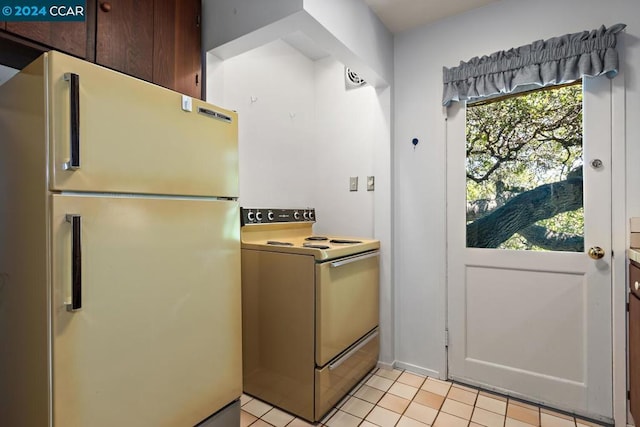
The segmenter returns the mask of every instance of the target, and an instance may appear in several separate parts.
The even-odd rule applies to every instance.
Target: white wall
[[[202,0],[202,14],[203,18],[202,45],[205,52],[223,44],[239,38],[276,21],[302,10],[303,0],[269,0],[268,7],[263,0],[259,5],[256,0]]]
[[[321,48],[330,53],[341,62],[356,70],[376,87],[387,86],[393,79],[393,36],[362,0],[270,0],[267,8],[265,0],[203,0],[203,51],[213,53],[222,60],[299,31],[303,33]]]
[[[377,103],[375,89],[370,86],[347,90],[344,83],[344,66],[332,57],[316,61],[315,74],[316,85],[315,90],[316,112],[315,129],[316,151],[315,190],[318,219],[317,230],[320,234],[333,234],[357,236],[373,236],[373,205],[375,192],[366,191],[366,176],[374,175],[373,164],[373,155],[374,109]],[[359,177],[358,192],[349,192],[349,176]]]
[[[347,90],[344,81],[344,66],[333,57],[312,61],[283,41],[279,40],[224,61],[208,55],[208,101],[239,112],[240,167],[240,203],[244,206],[284,207],[311,206],[317,209],[316,233],[359,237],[374,237],[381,240],[381,362],[389,364],[393,363],[393,291],[390,285],[392,248],[390,242],[391,171],[389,138],[391,105],[389,89],[368,86]],[[349,192],[349,176],[359,176],[359,192]],[[366,191],[366,178],[369,174],[376,177],[375,192]],[[377,211],[386,215],[386,221],[380,221]]]
[[[19,70],[14,69],[0,64],[0,84],[4,83],[5,81],[9,79],[19,71]]]
[[[224,88],[231,86],[227,73],[222,72],[225,61],[271,42],[297,34],[314,43],[319,51],[326,52],[340,62],[354,69],[375,87],[375,98],[372,110],[373,120],[367,130],[371,138],[372,175],[376,175],[376,189],[372,201],[373,212],[355,220],[349,227],[361,226],[363,230],[371,228],[370,217],[373,222],[373,236],[381,241],[381,274],[380,283],[381,297],[380,318],[381,338],[380,361],[388,365],[394,362],[393,310],[392,259],[393,255],[392,234],[391,133],[391,103],[392,95],[389,85],[393,78],[393,36],[365,6],[363,0],[304,0],[302,10],[296,12],[296,0],[278,2],[276,17],[283,16],[276,21],[256,29],[251,30],[269,20],[258,19],[265,8],[265,0],[240,0],[247,23],[237,22],[232,29],[225,25],[227,35],[217,35],[212,38],[219,41],[230,40],[220,45],[205,43],[207,54],[207,89],[210,94],[224,92]],[[203,0],[203,40],[212,40],[209,31],[214,31],[215,21],[236,21],[236,14],[227,0]],[[351,175],[365,169],[361,167],[352,167],[344,173]],[[342,230],[342,223],[330,223],[326,227],[334,226]],[[368,198],[360,192],[356,197]],[[368,158],[359,154],[356,158]],[[269,11],[268,16],[275,18]],[[244,120],[241,114],[240,123]]]
[[[217,71],[210,73],[210,78],[225,83],[208,92],[208,101],[237,111],[239,116],[240,184],[240,204],[249,207],[316,207],[318,220],[314,230],[320,234],[369,237],[374,236],[373,213],[374,192],[365,192],[365,177],[373,174],[373,112],[377,100],[375,89],[368,86],[347,91],[343,79],[344,66],[331,57],[316,61],[312,61],[283,41],[276,41],[209,67]],[[349,176],[360,176],[359,192],[349,192]]]
[[[314,205],[313,187],[315,142],[313,138],[315,81],[314,76],[314,64],[283,41],[276,41],[227,60],[217,67],[217,73],[209,74],[209,79],[225,81],[216,91],[209,90],[207,101],[238,111],[239,117],[240,203],[244,207],[305,207]]]
[[[391,35],[371,9],[362,0],[304,0],[303,6],[305,11],[325,28],[332,36],[341,41],[348,49],[350,55],[342,57],[339,53],[335,53],[336,57],[362,74],[372,83],[377,86],[388,84],[393,80],[393,39]],[[377,75],[366,75],[366,68],[374,71]],[[375,80],[379,75],[379,80]]]
[[[622,22],[629,26],[622,36],[623,43],[621,59],[626,85],[626,130],[614,129],[614,135],[627,140],[627,216],[640,216],[640,192],[634,187],[640,180],[640,169],[634,165],[640,157],[640,97],[637,75],[640,70],[640,3],[636,0],[540,0],[533,2],[518,0],[503,0],[473,11],[397,35],[395,41],[395,142],[394,149],[395,231],[396,357],[401,364],[440,376],[444,376],[445,281],[446,214],[445,207],[445,122],[441,105],[442,89],[442,66],[457,66],[459,61],[526,44],[536,40]],[[619,297],[624,291],[624,277],[617,276],[614,286]],[[421,140],[415,150],[410,142],[415,136]],[[624,123],[623,112],[618,111],[618,123]],[[624,327],[618,318],[616,328]],[[621,418],[618,410],[616,422]]]

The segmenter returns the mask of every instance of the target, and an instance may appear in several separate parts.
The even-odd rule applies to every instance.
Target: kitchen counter
[[[627,251],[627,255],[629,259],[639,264],[640,264],[640,249],[628,249]]]

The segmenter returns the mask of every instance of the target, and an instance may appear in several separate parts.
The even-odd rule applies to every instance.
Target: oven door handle
[[[361,340],[358,344],[334,362],[329,364],[329,371],[333,370],[337,368],[341,365],[354,354],[365,346],[379,335],[379,330],[377,329],[372,332],[367,336]]]
[[[379,251],[375,251],[375,252],[366,253],[366,254],[349,257],[341,260],[335,261],[330,263],[331,267],[338,267],[355,262],[379,256]]]

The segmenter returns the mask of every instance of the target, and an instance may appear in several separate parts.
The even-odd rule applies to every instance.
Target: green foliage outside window
[[[468,105],[466,122],[467,222],[467,247],[538,250],[582,251],[584,227],[582,181],[583,150],[582,145],[582,84],[571,84],[514,95]]]

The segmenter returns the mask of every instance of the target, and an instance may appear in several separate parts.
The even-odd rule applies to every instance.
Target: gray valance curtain
[[[625,28],[626,24],[616,24],[607,29],[603,26],[596,30],[579,32],[549,39],[536,41],[531,44],[481,57],[475,57],[453,68],[443,67],[443,105],[447,106],[453,101],[461,101],[514,91],[517,87],[534,85],[541,86],[571,82],[585,76],[596,76],[604,74],[611,78],[618,73],[618,55],[615,49],[617,34]]]

